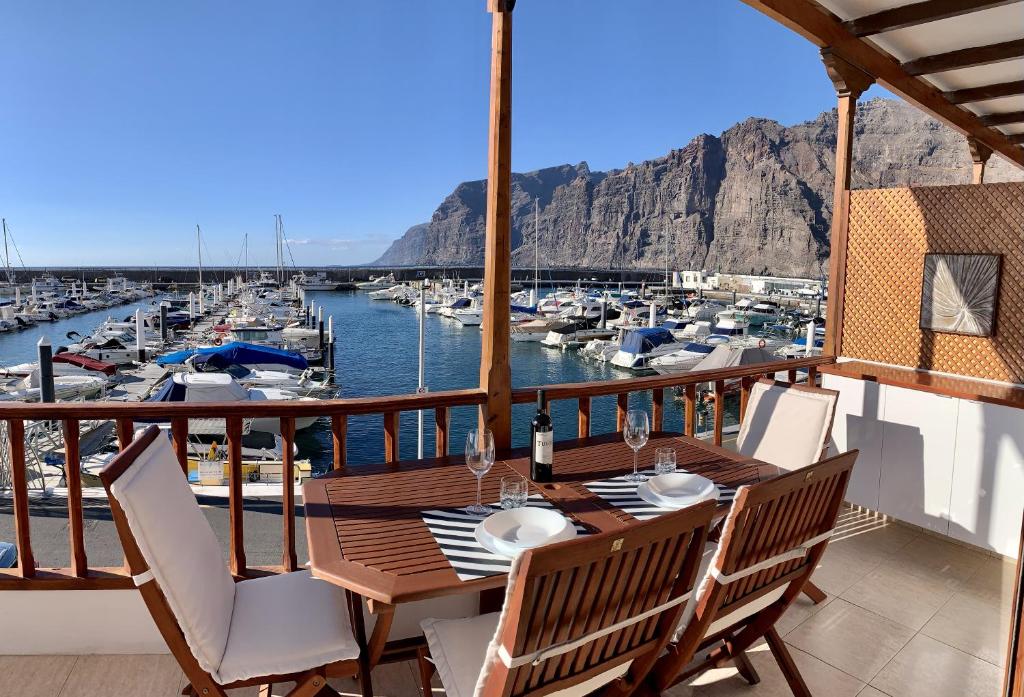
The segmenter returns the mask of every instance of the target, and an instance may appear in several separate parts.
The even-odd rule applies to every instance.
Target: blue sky
[[[273,260],[274,213],[281,213],[297,264],[353,264],[372,260],[411,225],[425,221],[459,181],[485,177],[490,25],[485,0],[391,1],[307,0],[299,2],[178,0],[174,2],[9,0],[0,5],[0,214],[6,217],[27,265],[195,263],[194,225],[202,225],[209,263],[234,264],[248,232],[251,262]],[[736,0],[520,0],[515,15],[513,167],[518,171],[586,160],[593,169],[609,169],[663,154],[703,132],[716,133],[753,114],[793,124],[834,106],[834,94],[811,44]]]

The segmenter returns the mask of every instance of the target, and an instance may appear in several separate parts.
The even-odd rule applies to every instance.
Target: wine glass
[[[477,492],[476,503],[465,508],[468,513],[476,515],[488,515],[491,511],[489,506],[482,504],[481,497],[481,490],[482,478],[493,466],[495,455],[493,435],[489,430],[481,430],[473,429],[468,432],[466,441],[465,452],[467,466],[477,479]]]
[[[639,483],[647,480],[646,476],[638,472],[638,451],[647,443],[650,430],[647,412],[643,410],[629,410],[626,415],[623,431],[624,440],[634,452],[634,465],[633,472],[624,476],[627,481]]]

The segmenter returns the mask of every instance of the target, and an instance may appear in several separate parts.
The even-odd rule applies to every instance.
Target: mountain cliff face
[[[832,110],[809,122],[787,127],[770,120],[750,118],[717,136],[701,135],[663,157],[607,172],[592,172],[586,164],[559,166],[512,176],[512,265],[530,268],[534,262],[534,200],[539,200],[539,265],[625,268],[665,266],[666,257],[673,268],[707,269],[726,272],[818,277],[827,265],[837,116]],[[876,98],[857,107],[853,179],[855,188],[968,183],[972,167],[963,137],[904,102]],[[483,263],[486,181],[460,183],[435,211],[430,222],[413,226],[374,263],[381,265],[478,265]],[[994,155],[989,164],[986,181],[1024,181],[1024,173]]]

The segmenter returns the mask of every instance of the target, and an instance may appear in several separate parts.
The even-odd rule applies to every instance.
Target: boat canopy
[[[235,381],[231,375],[220,373],[176,373],[151,397],[146,401],[155,402],[229,402],[246,401],[250,399],[250,394],[245,388]]]
[[[626,334],[619,349],[626,353],[638,354],[647,353],[658,346],[675,341],[674,337],[667,329],[656,327],[635,329]]]
[[[676,330],[683,329],[690,323],[688,320],[678,319],[668,319],[663,322],[662,327],[669,330]]]
[[[777,361],[780,359],[764,348],[752,347],[739,347],[726,344],[720,344],[703,359],[690,369],[694,371],[699,371],[717,369]]]
[[[680,351],[685,351],[691,353],[695,353],[710,354],[715,348],[715,346],[696,342],[687,342]]]
[[[281,365],[299,370],[308,369],[308,361],[301,354],[276,348],[243,342],[231,342],[222,346],[196,349],[187,349],[167,354],[156,359],[157,364],[162,366],[182,364],[191,358],[196,357],[193,363],[201,363],[210,368],[222,370],[231,365]]]
[[[460,309],[472,306],[472,302],[469,298],[461,297],[453,301],[453,302],[447,306],[452,309]]]
[[[117,367],[113,364],[93,359],[84,355],[61,352],[52,357],[53,363],[64,363],[74,365],[91,371],[95,371],[111,377],[116,373]]]

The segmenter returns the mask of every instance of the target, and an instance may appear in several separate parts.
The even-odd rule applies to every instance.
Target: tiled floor
[[[1001,685],[1014,565],[900,525],[888,524],[849,510],[814,579],[830,598],[817,607],[802,597],[778,625],[813,694],[825,697],[986,697],[997,695]],[[184,678],[171,656],[82,656],[0,657],[0,695],[63,697],[133,696],[173,697],[184,687]],[[749,654],[762,679],[758,686],[750,687],[731,669],[716,670],[669,690],[671,697],[709,697],[722,695],[783,696],[791,694],[767,647],[760,643]],[[379,667],[373,674],[375,694],[387,697],[417,697],[419,690],[415,664],[405,663]],[[332,681],[343,694],[359,694],[356,685],[350,681]],[[274,694],[284,694],[290,686],[276,686]],[[256,688],[231,694],[256,695]]]

